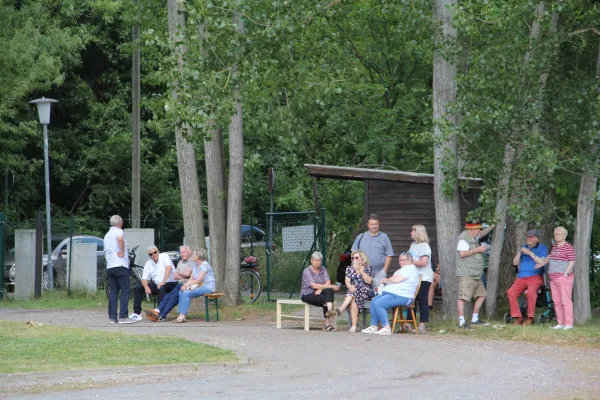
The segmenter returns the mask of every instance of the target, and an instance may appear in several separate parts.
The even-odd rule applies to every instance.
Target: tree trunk
[[[573,296],[575,321],[578,325],[584,323],[591,319],[591,311],[589,281],[589,272],[590,252],[591,234],[593,225],[595,204],[595,195],[597,184],[597,176],[594,170],[590,168],[582,174],[578,199],[577,218],[574,239],[574,246],[577,258],[574,273],[574,292]]]
[[[499,184],[501,196],[496,206],[495,213],[498,228],[495,232],[493,240],[490,259],[488,264],[487,283],[486,313],[489,318],[493,318],[496,313],[500,265],[501,257],[501,249],[504,242],[504,228],[506,223],[508,204],[508,196],[510,188],[510,177],[512,173],[512,168],[515,157],[513,148],[509,141],[505,145],[502,174]],[[541,33],[541,28],[540,19],[544,17],[545,13],[545,2],[540,2],[536,10],[536,16],[531,27],[530,38],[530,48],[532,48],[534,43],[539,40]],[[541,75],[540,79],[539,98],[541,98],[541,93],[547,79],[547,73]],[[529,64],[532,58],[532,53],[530,49],[524,56],[524,65]],[[517,137],[519,129],[516,125],[512,136]]]
[[[514,149],[510,143],[506,143],[504,151],[503,168],[502,176],[498,185],[501,195],[501,199],[496,203],[495,214],[496,218],[498,218],[496,223],[498,228],[494,231],[494,235],[492,241],[490,258],[488,263],[487,280],[487,288],[488,295],[486,299],[486,313],[489,318],[494,318],[496,313],[500,265],[502,249],[504,244],[505,234],[504,228],[506,224],[510,179],[514,157]]]
[[[200,196],[195,151],[194,145],[187,140],[194,134],[189,126],[181,127],[177,126],[175,130],[177,157],[183,216],[184,232],[186,242],[192,249],[205,248],[204,222],[202,214],[202,205]],[[180,73],[183,68],[183,57],[187,48],[182,44],[174,44],[180,41],[178,32],[184,32],[185,18],[183,14],[179,12],[179,2],[175,0],[168,0],[168,23],[169,37],[175,49]],[[176,101],[178,84],[177,80],[173,85],[172,96]]]
[[[241,254],[241,232],[244,183],[244,154],[243,131],[243,104],[239,101],[236,105],[236,113],[232,118],[229,128],[229,175],[227,213],[226,269],[225,274],[225,284],[226,302],[231,305],[236,305],[240,303],[239,281]],[[236,26],[239,35],[243,35],[245,31],[244,22],[239,13],[234,12],[233,21]],[[239,83],[235,91],[235,97],[239,99],[240,95]],[[237,67],[234,67],[233,76],[237,78]],[[237,48],[238,54],[241,53],[241,49]]]
[[[225,286],[225,291],[227,298],[227,303],[234,305],[238,304],[240,300],[239,285],[239,280],[241,253],[241,235],[244,169],[243,121],[243,109],[242,104],[237,104],[237,113],[232,119],[229,129],[229,182],[227,224],[227,240],[226,250],[227,258],[226,263]]]
[[[204,143],[207,185],[208,218],[210,237],[210,261],[215,273],[217,282],[217,287],[224,287],[225,277],[226,251],[225,250],[227,225],[226,216],[226,199],[224,195],[224,187],[222,165],[223,167],[222,152],[223,142],[221,129],[215,129],[211,128],[212,133],[212,137],[205,137]]]
[[[457,66],[442,57],[440,50],[436,50],[434,57],[433,84],[433,97],[434,135],[436,139],[434,145],[434,192],[436,219],[436,229],[443,290],[443,311],[445,319],[457,317],[457,281],[455,267],[455,260],[457,241],[460,230],[460,213],[457,174],[458,163],[456,134],[446,137],[440,126],[441,121],[445,119],[452,125],[456,125],[456,116],[446,114],[447,106],[456,100],[457,91],[456,80]],[[452,26],[453,12],[459,0],[435,0],[434,4],[436,20],[441,25],[441,32],[436,32],[436,47],[442,47],[446,40],[456,40],[456,29]],[[453,170],[448,172],[444,166],[446,157],[449,157]],[[448,183],[452,185],[450,189],[444,189]]]

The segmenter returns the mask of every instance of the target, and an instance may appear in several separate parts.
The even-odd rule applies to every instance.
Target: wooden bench
[[[216,320],[219,321],[218,299],[224,295],[224,293],[213,293],[202,296],[205,298],[205,313],[206,311],[205,320],[209,323],[209,305],[214,303],[216,310]],[[153,299],[154,307],[155,310],[157,307],[158,299],[158,295],[152,295]]]
[[[218,299],[224,295],[224,293],[214,293],[210,294],[205,294],[204,297],[205,299],[206,321],[209,322],[209,305],[211,304],[215,304],[216,312],[216,320],[218,323],[219,319]]]
[[[296,319],[300,319],[304,320],[304,330],[309,332],[310,326],[310,319],[324,319],[321,316],[317,317],[310,317],[310,310],[311,304],[305,303],[299,299],[277,299],[277,315],[276,328],[281,330],[281,322],[282,318]],[[292,315],[286,315],[282,314],[282,304],[300,305],[304,305],[304,316]],[[337,328],[337,317],[333,316],[331,319],[332,321],[331,325],[335,328]],[[336,304],[334,300],[333,304],[333,308],[335,311]]]

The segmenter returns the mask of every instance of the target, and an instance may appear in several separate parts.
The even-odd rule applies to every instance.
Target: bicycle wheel
[[[262,290],[262,286],[259,274],[255,271],[248,269],[242,269],[240,273],[240,279],[239,283],[240,293],[241,298],[244,302],[249,303],[255,302],[259,297]]]

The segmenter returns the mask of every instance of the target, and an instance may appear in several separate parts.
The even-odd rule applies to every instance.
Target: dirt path
[[[600,398],[600,372],[597,367],[600,351],[561,347],[491,341],[481,341],[448,337],[436,338],[432,335],[398,335],[386,337],[341,332],[329,333],[316,330],[305,333],[295,320],[285,323],[283,329],[277,330],[271,322],[253,321],[207,323],[200,321],[183,324],[141,322],[130,325],[108,325],[104,312],[30,311],[0,309],[0,320],[34,320],[40,322],[130,333],[164,335],[185,338],[233,350],[243,358],[243,363],[217,366],[177,366],[154,368],[129,368],[94,371],[73,371],[49,374],[0,375],[0,396],[23,399],[160,399],[207,396],[226,399],[269,399],[348,398],[377,399],[401,396],[417,399],[585,399]]]

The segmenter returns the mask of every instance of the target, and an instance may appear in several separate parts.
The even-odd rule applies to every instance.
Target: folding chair
[[[420,288],[421,284],[421,280],[419,278],[419,282],[413,298],[413,302],[407,306],[397,306],[393,308],[394,313],[392,325],[392,334],[396,333],[395,332],[396,323],[400,321],[402,328],[402,333],[404,333],[404,322],[412,322],[415,330],[418,335],[418,328],[416,318],[416,312],[415,308],[416,298]],[[407,319],[404,319],[404,308],[407,308]],[[408,319],[410,314],[412,315],[412,319]],[[409,309],[412,309],[412,313],[408,312]],[[400,317],[400,319],[397,318]]]

